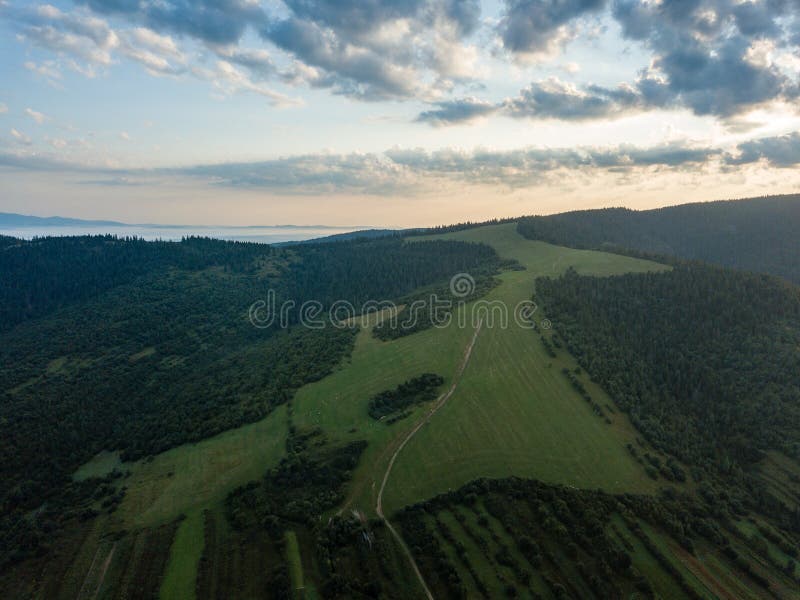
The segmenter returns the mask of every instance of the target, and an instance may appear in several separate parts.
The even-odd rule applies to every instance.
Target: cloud
[[[620,24],[623,37],[641,44],[653,54],[650,62],[642,68],[637,80],[626,83],[625,98],[617,91],[588,85],[577,91],[551,90],[533,83],[512,106],[511,115],[551,115],[556,118],[600,118],[633,109],[687,108],[695,114],[716,116],[726,120],[773,101],[793,101],[800,97],[800,85],[784,69],[800,41],[800,35],[792,35],[798,22],[796,3],[780,0],[745,1],[733,0],[663,0],[656,2],[643,0],[505,0],[505,12],[497,27],[503,46],[517,60],[550,52],[573,37],[579,20],[605,9],[610,4],[612,17]],[[560,108],[550,101],[567,103]]]
[[[58,85],[58,81],[62,79],[62,75],[54,61],[46,61],[42,63],[38,63],[31,61],[26,61],[23,65],[26,69],[42,77],[50,83],[54,85]]]
[[[333,88],[335,92],[368,100],[409,97],[415,95],[417,78],[415,70],[407,65],[392,64],[377,52],[367,48],[353,48],[349,43],[330,31],[322,28],[314,22],[291,18],[272,25],[264,31],[264,35],[282,49],[291,53],[313,69],[306,71],[306,82],[315,87]]]
[[[545,177],[570,177],[583,173],[589,176],[603,172],[645,176],[650,169],[678,172],[697,171],[719,162],[724,153],[719,149],[676,142],[652,147],[628,146],[561,148],[528,148],[506,151],[479,149],[468,151],[445,149],[434,151],[395,148],[382,153],[310,154],[263,161],[199,165],[176,168],[141,169],[114,169],[66,162],[53,155],[0,152],[0,165],[19,169],[59,171],[93,175],[86,179],[97,185],[120,180],[133,184],[141,181],[187,179],[198,180],[209,185],[270,191],[287,194],[322,195],[332,193],[383,195],[402,193],[412,194],[423,189],[437,189],[444,183],[502,186],[513,190],[538,185]]]
[[[589,86],[582,89],[554,78],[533,83],[521,91],[518,97],[509,100],[505,102],[506,114],[518,118],[530,118],[576,120],[596,119],[616,116],[641,106],[642,100],[637,91],[626,86],[621,86],[616,89],[610,89],[599,86]]]
[[[0,102],[0,114],[4,114],[8,112],[8,106],[4,103]]]
[[[139,27],[121,33],[122,42],[121,47],[121,52],[130,59],[142,64],[149,73],[156,76],[169,75],[178,75],[186,71],[186,64],[188,60],[171,37],[161,35],[144,27]]]
[[[695,169],[703,166],[711,159],[720,154],[719,150],[708,148],[696,148],[676,143],[646,148],[630,146],[570,148],[531,148],[508,151],[477,150],[465,152],[447,149],[435,152],[420,150],[392,150],[385,153],[395,163],[417,172],[476,183],[508,186],[513,188],[533,185],[545,175],[559,170],[599,170],[616,171],[646,168]]]
[[[119,46],[119,38],[105,21],[85,12],[66,13],[51,5],[41,5],[35,8],[13,9],[9,13],[19,24],[22,37],[38,47],[51,51],[61,56],[70,58],[69,66],[88,76],[94,76],[98,68],[109,66],[112,62],[112,51]],[[50,65],[45,73],[31,61],[29,69],[44,75],[50,80],[58,79],[61,75],[55,75],[55,69]]]
[[[494,105],[474,98],[468,98],[437,103],[437,109],[421,113],[416,120],[438,126],[458,124],[472,121],[477,118],[493,114],[498,114],[519,119],[551,119],[577,121],[618,117],[630,112],[642,109],[645,104],[645,100],[639,91],[627,85],[622,85],[615,89],[592,85],[581,88],[553,77],[546,80],[532,83],[521,91],[517,97],[507,99]]]
[[[10,133],[13,138],[17,144],[28,146],[32,144],[32,141],[30,137],[14,128],[11,128]]]
[[[84,4],[99,14],[121,17],[131,22],[139,23],[152,30],[160,33],[169,32],[190,37],[213,44],[231,44],[239,41],[249,25],[263,23],[266,17],[258,3],[247,0],[176,0],[169,2],[140,2],[136,0],[85,0]]]
[[[234,163],[196,166],[172,171],[173,174],[209,179],[216,184],[237,187],[262,188],[301,193],[324,193],[343,190],[370,194],[383,194],[413,187],[412,175],[382,154],[314,154],[253,163]]]
[[[498,27],[498,31],[504,48],[517,57],[523,59],[551,53],[555,47],[572,37],[568,27],[579,17],[598,12],[605,7],[606,0],[505,0],[505,10]]]
[[[625,37],[642,43],[654,53],[651,65],[643,71],[637,86],[648,106],[687,107],[696,114],[729,118],[771,101],[797,99],[799,87],[775,63],[753,61],[753,49],[766,40],[772,40],[781,45],[796,43],[787,40],[796,20],[795,9],[790,1],[741,2],[734,0],[694,0],[690,3],[668,0],[658,3],[635,0],[614,0],[613,16],[620,24]]]
[[[211,82],[214,87],[223,95],[229,95],[242,92],[251,92],[266,98],[271,105],[281,107],[301,105],[302,99],[293,98],[253,81],[246,73],[226,60],[217,60],[213,69],[193,67],[191,73],[197,77]]]
[[[264,81],[271,79],[276,76],[279,72],[269,52],[264,49],[260,49],[229,47],[220,47],[216,49],[217,55],[230,63],[247,68],[253,78]]]
[[[303,65],[294,78],[315,87],[331,88],[333,92],[366,100],[431,97],[454,82],[469,79],[475,75],[477,49],[464,40],[477,29],[480,22],[480,3],[475,0],[325,0],[289,0],[285,3],[290,13],[286,18],[270,20],[260,31],[262,36],[298,60]]]
[[[416,121],[421,122],[428,123],[435,126],[440,126],[470,122],[480,118],[485,117],[497,111],[498,107],[488,102],[473,98],[466,98],[464,99],[440,102],[435,103],[436,109],[423,112],[417,116]]]
[[[31,118],[38,124],[43,124],[46,120],[50,120],[48,116],[40,112],[35,111],[30,108],[26,108],[24,113]]]
[[[739,144],[735,152],[726,155],[726,162],[730,165],[741,165],[755,163],[762,161],[773,167],[789,168],[800,164],[800,132],[794,132],[785,135],[748,141]]]

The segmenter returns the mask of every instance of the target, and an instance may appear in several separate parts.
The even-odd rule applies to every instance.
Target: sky
[[[687,202],[797,192],[800,185],[800,0],[86,0],[46,3],[0,0],[0,211],[132,222],[217,225],[323,224],[328,225],[419,226],[612,206],[647,208]]]

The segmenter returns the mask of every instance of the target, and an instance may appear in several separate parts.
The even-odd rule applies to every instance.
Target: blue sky
[[[690,201],[796,191],[800,182],[800,79],[800,6],[795,0],[505,0],[494,2],[471,0],[91,0],[45,3],[0,1],[0,211],[145,222],[227,224],[321,223],[410,226],[604,206],[648,207]]]

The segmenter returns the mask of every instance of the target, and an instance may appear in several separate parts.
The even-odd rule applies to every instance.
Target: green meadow
[[[385,492],[384,503],[389,512],[463,484],[478,477],[524,476],[582,487],[602,487],[611,491],[651,491],[654,485],[624,447],[635,438],[635,432],[623,415],[615,412],[610,425],[593,414],[589,405],[576,393],[560,370],[577,366],[564,350],[555,360],[547,356],[536,332],[515,326],[512,318],[508,328],[485,326],[479,336],[470,361],[453,397],[412,439],[399,455]],[[471,326],[460,328],[457,319],[447,328],[427,330],[389,342],[375,340],[368,325],[360,333],[352,357],[342,369],[323,380],[302,388],[294,400],[294,420],[300,426],[319,426],[331,436],[343,439],[367,439],[370,445],[355,472],[348,503],[373,515],[379,485],[393,451],[427,408],[421,406],[408,418],[390,426],[368,418],[367,408],[370,397],[422,372],[435,372],[445,377],[443,390],[448,388],[461,356],[473,333]],[[504,302],[510,309],[532,296],[535,277],[560,274],[571,266],[581,273],[607,275],[668,268],[656,263],[599,252],[574,250],[526,240],[517,234],[514,223],[447,234],[443,238],[486,243],[494,247],[502,257],[517,259],[526,269],[500,274],[501,283],[484,300]],[[611,404],[610,399],[588,380],[583,382],[600,404]],[[538,310],[534,321],[544,317]]]
[[[512,224],[486,227],[447,235],[449,239],[482,242],[493,246],[501,256],[518,260],[527,270],[504,272],[500,277],[502,282],[484,300],[501,302],[509,307],[509,324],[504,328],[496,317],[493,326],[485,325],[474,348],[472,358],[457,389],[445,407],[411,440],[399,457],[386,492],[386,504],[391,510],[454,488],[478,477],[504,477],[514,475],[587,488],[602,488],[612,492],[652,490],[654,485],[624,447],[637,436],[627,419],[619,411],[611,415],[611,425],[595,415],[588,403],[577,394],[561,370],[578,366],[565,350],[559,350],[555,359],[548,356],[536,332],[518,326],[510,313],[514,306],[532,296],[536,277],[560,274],[571,266],[581,273],[601,276],[666,268],[655,263],[599,252],[579,251],[523,239]],[[598,404],[614,406],[605,393],[582,375],[583,383]],[[541,306],[534,314],[534,322],[547,317]]]
[[[128,489],[120,508],[113,517],[124,528],[155,526],[171,521],[182,515],[219,505],[233,489],[263,476],[267,469],[277,464],[284,452],[287,432],[286,408],[281,406],[261,421],[228,431],[198,443],[182,445],[147,460],[143,460],[127,466],[132,473],[124,482]]]

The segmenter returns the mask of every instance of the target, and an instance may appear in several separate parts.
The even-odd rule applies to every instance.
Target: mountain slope
[[[529,217],[520,220],[519,231],[524,237],[577,248],[620,248],[700,260],[738,269],[769,273],[800,284],[800,240],[796,234],[800,227],[800,196],[792,195],[729,201],[687,204],[652,210],[640,211],[618,208],[572,212],[548,216]]]
[[[38,440],[34,455],[13,448],[6,456],[37,458],[61,478],[74,471],[74,481],[52,490],[44,507],[35,503],[40,491],[25,485],[8,497],[1,550],[15,549],[14,564],[0,567],[2,597],[111,598],[159,593],[163,598],[284,598],[299,594],[328,598],[416,598],[425,596],[406,556],[374,509],[384,479],[383,511],[411,552],[428,588],[439,598],[483,597],[680,598],[793,598],[800,526],[794,522],[800,467],[770,433],[787,410],[746,412],[744,423],[719,409],[691,430],[713,452],[699,455],[665,443],[651,424],[695,419],[692,407],[662,401],[663,388],[671,372],[659,370],[659,351],[685,353],[712,386],[744,380],[756,396],[763,381],[790,409],[792,377],[769,379],[793,364],[794,321],[774,317],[775,302],[793,303],[789,284],[709,267],[696,294],[685,293],[683,265],[669,266],[618,254],[566,248],[523,238],[511,222],[406,239],[351,241],[272,250],[204,241],[222,258],[194,269],[170,265],[28,320],[4,334],[2,426],[12,427],[3,440]],[[246,319],[247,305],[273,285],[283,298],[362,301],[371,297],[404,299],[400,322],[412,315],[414,301],[433,292],[455,300],[467,273],[476,277],[476,292],[451,312],[451,321],[384,336],[375,326],[392,327],[390,311],[350,319],[326,331],[253,329]],[[718,451],[755,449],[757,465],[713,451],[726,422],[751,444],[716,445]],[[650,378],[635,407],[619,386],[634,376]],[[773,365],[747,339],[782,342]],[[689,341],[719,341],[729,342],[714,361]],[[535,295],[538,309],[515,324],[513,308]],[[216,430],[202,417],[171,419],[181,408],[226,421]],[[132,404],[142,409],[141,417],[114,423]],[[86,401],[63,407],[61,400],[83,394]],[[83,445],[63,451],[63,441],[77,437]],[[112,444],[128,439],[140,444],[140,451]],[[509,326],[491,309],[509,308]],[[11,480],[28,474],[8,464]],[[165,446],[157,445],[165,430],[173,437]],[[247,404],[276,393],[275,402]],[[479,305],[481,327],[470,317]],[[710,460],[729,468],[704,468]]]

